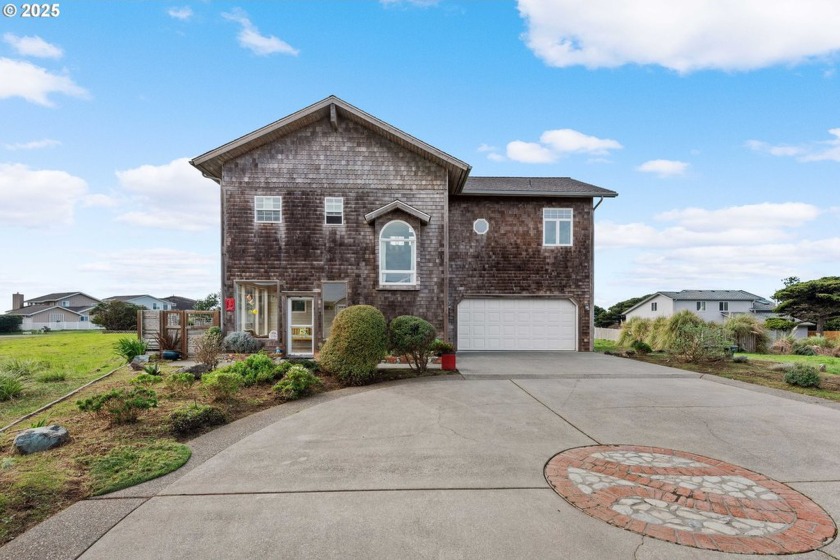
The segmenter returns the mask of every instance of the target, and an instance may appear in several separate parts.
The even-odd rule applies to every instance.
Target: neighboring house
[[[170,309],[179,310],[192,310],[197,300],[192,299],[173,295],[168,297],[162,298],[164,301],[169,302],[171,306]]]
[[[193,165],[221,186],[222,230],[222,319],[224,331],[250,331],[259,337],[277,338],[290,355],[309,356],[329,334],[332,318],[347,305],[370,304],[381,310],[388,320],[404,313],[423,317],[460,350],[592,350],[594,198],[617,197],[615,192],[568,178],[468,177],[472,167],[333,96],[191,160]]]
[[[103,299],[107,302],[112,301],[119,301],[136,305],[151,310],[173,310],[173,304],[165,299],[158,298],[145,294],[143,295],[132,295],[114,296]]]
[[[97,329],[102,328],[90,322],[90,311],[101,301],[86,294],[79,292],[64,292],[48,294],[37,298],[25,300],[23,294],[15,293],[12,297],[13,309],[9,310],[6,314],[22,316],[21,330],[35,330],[47,327],[52,330],[78,330]]]

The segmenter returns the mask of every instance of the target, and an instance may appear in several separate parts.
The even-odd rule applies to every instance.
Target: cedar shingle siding
[[[456,342],[457,305],[463,298],[481,296],[534,296],[571,298],[578,308],[578,350],[589,350],[592,297],[592,204],[594,196],[615,196],[614,192],[566,179],[548,186],[561,192],[524,189],[521,177],[510,180],[519,192],[459,195],[470,166],[396,130],[351,106],[336,98],[329,98],[301,112],[300,120],[282,119],[282,129],[268,127],[197,158],[191,163],[221,184],[222,210],[222,298],[234,298],[235,281],[276,281],[279,285],[279,342],[288,349],[286,317],[287,296],[315,297],[314,340],[322,340],[321,283],[325,281],[348,281],[347,304],[370,304],[380,309],[388,320],[403,314],[419,315],[432,323],[443,337]],[[382,288],[379,284],[379,232],[393,219],[405,220],[414,229],[417,240],[417,285]],[[542,208],[573,208],[573,247],[542,247]],[[256,223],[254,217],[254,196],[282,196],[282,223]],[[324,198],[338,196],[344,199],[343,225],[325,225]],[[397,200],[431,217],[428,223],[398,208],[367,222],[363,216]],[[487,219],[491,228],[485,236],[472,231],[476,218]],[[237,312],[223,312],[224,331],[234,331]],[[503,190],[505,178],[494,178],[491,185],[472,178],[473,185]]]

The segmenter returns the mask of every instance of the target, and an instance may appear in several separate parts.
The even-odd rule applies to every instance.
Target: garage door
[[[465,299],[458,306],[458,319],[457,328],[458,350],[577,350],[577,308],[569,299],[531,299]]]

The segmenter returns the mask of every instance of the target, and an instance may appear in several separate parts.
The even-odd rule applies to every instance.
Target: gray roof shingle
[[[466,195],[528,196],[596,197],[615,197],[619,195],[614,191],[593,185],[567,177],[469,177],[466,182],[461,194]]]

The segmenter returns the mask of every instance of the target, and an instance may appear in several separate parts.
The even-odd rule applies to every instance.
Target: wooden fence
[[[178,349],[184,358],[195,352],[195,346],[198,341],[211,326],[220,326],[220,314],[218,310],[212,311],[180,310],[167,311],[159,310],[140,310],[138,314],[138,337],[146,342],[149,350],[160,351],[159,336],[162,331],[171,338],[178,338]]]

